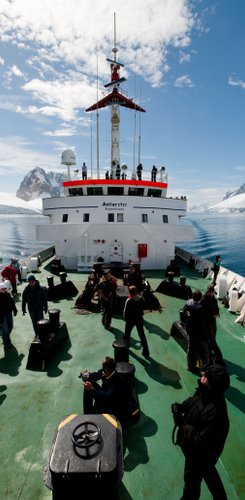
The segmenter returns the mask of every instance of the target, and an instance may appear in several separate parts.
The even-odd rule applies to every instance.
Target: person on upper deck
[[[151,181],[156,182],[156,176],[158,171],[155,165],[153,165],[151,173]]]
[[[82,180],[87,180],[87,167],[85,162],[83,162],[82,169]]]
[[[139,163],[137,167],[137,174],[138,180],[142,180],[142,175],[143,167],[141,163]]]
[[[119,164],[117,164],[116,169],[116,179],[120,180],[121,174],[121,168]]]

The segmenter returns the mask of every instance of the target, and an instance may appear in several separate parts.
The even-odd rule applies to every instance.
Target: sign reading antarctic
[[[105,210],[123,210],[127,207],[127,203],[119,202],[103,202],[101,206],[105,208]]]

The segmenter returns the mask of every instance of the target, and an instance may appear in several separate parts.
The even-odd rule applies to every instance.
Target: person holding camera
[[[229,375],[225,367],[221,365],[214,365],[207,368],[199,381],[199,385],[195,393],[181,404],[177,403],[173,404],[171,408],[175,425],[173,433],[173,442],[180,446],[185,457],[184,480],[184,486],[182,500],[199,500],[201,492],[201,482],[204,480],[214,499],[227,500],[227,496],[223,485],[221,479],[215,466],[223,450],[229,430],[229,420],[224,393],[229,387],[230,382]],[[176,429],[178,438],[174,439]]]
[[[79,376],[83,381],[84,391],[83,398],[84,414],[98,414],[107,413],[115,415],[120,420],[125,415],[126,409],[126,386],[124,381],[120,374],[116,370],[116,363],[114,359],[108,356],[103,359],[102,368],[95,372],[90,372],[87,370],[82,371]],[[101,385],[97,382],[101,380]]]

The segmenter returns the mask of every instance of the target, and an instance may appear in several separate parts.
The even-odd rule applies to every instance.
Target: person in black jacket
[[[109,270],[105,270],[101,279],[96,288],[98,292],[102,307],[102,323],[106,329],[110,329],[111,325],[112,317],[113,303],[115,296],[117,288],[117,283],[116,279],[111,274]]]
[[[217,255],[214,260],[213,265],[211,269],[212,269],[213,273],[212,285],[214,285],[215,287],[216,283],[217,277],[219,273],[221,264],[221,259],[220,255]]]
[[[199,357],[202,363],[202,368],[206,367],[209,363],[208,336],[207,331],[205,327],[204,312],[203,306],[201,305],[202,293],[198,290],[193,291],[193,297],[189,299],[183,308],[183,311],[186,317],[186,328],[188,336],[187,365],[187,369],[195,373],[196,371],[196,362]]]
[[[22,312],[24,316],[26,313],[26,304],[28,309],[33,325],[34,330],[36,335],[38,335],[38,329],[37,322],[43,318],[43,312],[47,313],[48,307],[46,290],[41,286],[39,282],[33,274],[29,274],[27,278],[28,284],[24,290],[22,296]]]
[[[205,327],[208,333],[208,345],[210,353],[210,360],[214,360],[217,364],[224,364],[224,361],[222,353],[216,341],[216,337],[217,329],[216,320],[220,315],[219,311],[218,302],[215,296],[215,292],[213,284],[208,284],[207,291],[200,301],[204,309],[204,317]]]
[[[143,318],[145,303],[144,299],[139,295],[136,286],[129,286],[129,291],[130,297],[126,300],[123,313],[123,317],[126,323],[125,328],[124,339],[130,342],[130,337],[132,329],[136,326],[139,337],[141,341],[142,347],[142,355],[147,358],[149,358],[149,350],[148,345],[144,331]]]
[[[115,360],[113,358],[106,356],[102,363],[102,369],[95,372],[90,372],[87,370],[82,371],[78,377],[83,379],[84,390],[83,405],[85,414],[98,414],[107,413],[115,415],[119,419],[123,418],[126,413],[126,406],[127,402],[126,397],[126,386],[124,381],[120,374],[117,373]],[[102,381],[101,385],[96,382]]]
[[[12,297],[7,290],[7,284],[4,283],[0,283],[0,323],[1,325],[4,348],[7,349],[11,348],[12,344],[10,339],[10,335],[13,328],[13,313],[15,317],[17,314],[17,309],[15,305],[14,301]]]
[[[176,443],[180,446],[185,458],[184,481],[184,486],[182,500],[199,500],[201,491],[201,483],[203,478],[214,499],[219,500],[227,500],[227,496],[223,485],[215,465],[222,453],[229,430],[229,420],[224,393],[229,387],[229,375],[224,366],[219,365],[209,366],[203,374],[198,387],[194,395],[186,400],[181,404],[175,403],[172,407],[173,417],[178,430]]]

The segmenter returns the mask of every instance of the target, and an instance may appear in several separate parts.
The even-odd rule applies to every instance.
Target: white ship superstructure
[[[164,166],[158,171],[154,166],[152,173],[142,172],[140,162],[137,168],[128,169],[125,165],[120,165],[120,147],[119,128],[120,122],[119,107],[126,107],[140,113],[145,111],[120,91],[120,83],[126,79],[120,77],[119,71],[122,64],[116,60],[116,43],[114,39],[113,60],[109,59],[111,71],[111,81],[104,86],[112,90],[104,97],[85,111],[94,111],[107,106],[111,106],[111,166],[102,179],[98,168],[96,178],[88,178],[84,167],[81,171],[81,179],[77,174],[72,180],[70,167],[76,164],[74,152],[67,149],[62,156],[62,163],[68,165],[68,179],[63,181],[64,196],[43,199],[43,214],[49,217],[50,224],[37,226],[37,240],[55,241],[56,255],[67,269],[84,270],[91,267],[97,262],[103,262],[108,265],[128,266],[129,261],[140,262],[142,269],[165,269],[174,258],[176,242],[182,242],[192,240],[192,226],[180,224],[180,218],[186,215],[187,202],[185,197],[175,198],[167,198],[168,181]]]

